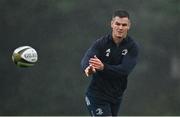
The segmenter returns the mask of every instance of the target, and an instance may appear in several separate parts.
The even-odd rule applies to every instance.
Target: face
[[[126,37],[129,29],[130,29],[130,20],[126,17],[121,18],[117,16],[113,18],[111,22],[112,33],[113,39],[122,39]]]

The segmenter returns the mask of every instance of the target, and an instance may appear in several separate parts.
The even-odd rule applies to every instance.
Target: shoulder
[[[98,42],[104,43],[109,41],[111,37],[111,35],[109,34],[107,35],[105,35],[101,37],[96,40]]]
[[[107,45],[105,44],[109,43],[110,39],[111,39],[111,35],[109,34],[107,35],[102,36],[94,41],[94,44],[99,45]]]
[[[129,50],[131,54],[137,56],[139,53],[139,47],[140,49],[138,41],[135,39],[131,37],[128,37],[128,40]]]
[[[133,37],[128,36],[128,42],[132,48],[140,49],[139,48],[139,44],[136,39],[132,38]]]

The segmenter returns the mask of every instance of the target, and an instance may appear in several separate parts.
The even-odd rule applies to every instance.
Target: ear
[[[131,27],[131,21],[129,20],[128,26],[129,24],[129,30]]]
[[[111,22],[111,28],[113,28],[114,19],[112,19]]]

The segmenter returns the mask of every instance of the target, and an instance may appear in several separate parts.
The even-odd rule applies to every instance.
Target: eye
[[[120,25],[124,27],[128,25],[127,23],[123,23],[115,22],[115,25],[120,26]]]
[[[127,26],[127,24],[122,24],[122,26]]]
[[[116,22],[115,25],[120,26],[118,25],[122,25],[120,23]]]

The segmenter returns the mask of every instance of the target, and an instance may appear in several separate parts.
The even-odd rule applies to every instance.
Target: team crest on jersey
[[[125,49],[123,50],[122,51],[122,55],[125,55],[129,52],[127,51],[129,50]]]
[[[96,115],[102,115],[103,114],[103,110],[101,108],[97,108],[96,111]]]
[[[112,50],[108,49],[106,51],[106,57],[109,57],[111,51]]]

